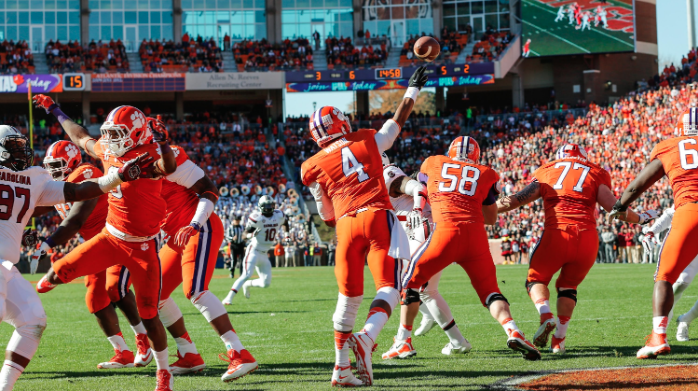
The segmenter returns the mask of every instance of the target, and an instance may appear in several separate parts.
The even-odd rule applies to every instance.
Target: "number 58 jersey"
[[[582,230],[596,229],[596,208],[599,188],[602,184],[612,190],[612,183],[610,175],[606,170],[586,159],[571,157],[552,161],[540,167],[533,175],[534,181],[540,182],[540,192],[545,211],[545,229],[564,229],[569,225],[576,225]]]
[[[688,203],[698,202],[698,136],[683,136],[665,140],[654,147],[649,160],[659,159],[662,163],[665,172],[669,180],[673,191],[676,210]]]
[[[282,211],[275,209],[271,217],[267,217],[257,210],[255,211],[248,217],[248,221],[246,225],[246,231],[250,228],[255,228],[250,245],[254,250],[265,252],[275,245],[277,235],[285,221],[285,217]]]

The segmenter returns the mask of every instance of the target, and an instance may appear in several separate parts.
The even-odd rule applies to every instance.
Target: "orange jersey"
[[[688,203],[698,202],[698,136],[683,136],[665,140],[654,147],[649,160],[659,159],[662,163],[665,172],[669,179],[674,195],[675,210]]]
[[[545,228],[562,229],[568,225],[576,225],[584,229],[596,229],[596,218],[595,214],[599,188],[604,184],[611,190],[612,184],[610,174],[603,168],[585,159],[575,158],[566,158],[547,163],[534,172],[533,176],[534,180],[540,183],[540,191],[545,210]]]
[[[109,193],[108,199],[109,203],[109,212],[107,218],[107,224],[125,235],[142,238],[155,236],[160,230],[160,225],[165,215],[167,205],[161,195],[163,179],[139,179],[135,181],[123,183]],[[100,157],[107,172],[119,169],[125,163],[143,154],[147,153],[157,161],[161,156],[160,146],[156,143],[138,146],[121,157],[117,157],[110,153],[106,145],[99,141],[94,144],[95,153]]]
[[[370,129],[363,129],[349,134],[323,149],[302,164],[301,171],[301,180],[306,187],[315,181],[319,184],[332,201],[336,219],[363,208],[387,209],[393,210],[383,178],[383,169],[381,155],[374,137],[377,131]]]
[[[92,238],[104,228],[108,212],[108,208],[107,193],[98,198],[97,204],[92,212],[79,231],[84,240],[88,240]],[[102,177],[103,174],[101,170],[95,166],[89,163],[82,163],[67,177],[66,182],[75,183],[79,183],[87,179]],[[72,207],[73,203],[56,204],[55,207],[62,219],[66,219]]]
[[[178,146],[173,146],[172,149],[176,157],[177,167],[177,171],[164,179],[162,187],[162,197],[165,201],[167,205],[167,213],[161,228],[168,236],[173,235],[182,227],[189,225],[196,211],[199,199],[197,193],[177,182],[176,176],[180,175],[179,171],[184,167],[196,167],[201,173],[200,177],[193,179],[194,182],[204,176],[203,172],[189,160],[188,156],[184,150]]]
[[[423,163],[420,171],[428,176],[427,187],[432,210],[432,216],[435,223],[444,222],[458,223],[459,222],[484,224],[484,217],[482,213],[482,204],[490,205],[496,202],[496,196],[499,192],[497,184],[500,176],[491,168],[481,165],[457,161],[445,156],[433,156],[427,158]]]

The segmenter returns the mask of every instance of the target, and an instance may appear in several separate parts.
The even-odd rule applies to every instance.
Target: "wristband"
[[[106,175],[99,177],[96,181],[103,193],[107,193],[117,187],[123,182],[119,175],[117,171],[114,171]]]
[[[214,209],[214,205],[212,201],[208,199],[204,198],[200,198],[197,207],[195,214],[191,221],[191,224],[198,224],[201,228],[212,214]]]
[[[50,248],[52,248],[56,246],[55,242],[53,241],[51,237],[49,237],[42,243],[40,247],[42,247],[45,245],[46,245]]]
[[[613,208],[613,210],[620,212],[626,212],[628,208],[628,206],[623,206],[620,200],[618,200],[615,204]]]
[[[49,107],[49,112],[53,114],[58,120],[61,125],[66,121],[71,119],[67,115],[63,113],[61,109],[55,104],[54,104]]]
[[[420,89],[416,87],[408,87],[404,95],[404,98],[409,98],[416,102],[416,99],[420,92]]]

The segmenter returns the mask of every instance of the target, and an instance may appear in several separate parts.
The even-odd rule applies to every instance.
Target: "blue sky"
[[[678,63],[683,55],[688,52],[687,5],[685,0],[657,0],[657,22],[659,54],[659,63],[662,67],[665,63]],[[318,107],[324,105],[332,105],[345,110],[353,99],[353,92],[319,92],[317,93],[295,93],[285,94],[285,100],[286,114],[295,116],[312,114],[314,101]],[[693,0],[695,5],[697,20],[698,18],[698,0]],[[643,29],[642,25],[637,25],[636,29]]]

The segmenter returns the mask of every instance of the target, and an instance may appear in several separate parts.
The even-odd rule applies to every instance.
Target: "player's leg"
[[[436,325],[436,321],[425,304],[422,302],[420,305],[419,310],[422,315],[422,318],[420,322],[420,326],[418,328],[414,333],[416,336],[423,335],[427,333]],[[409,238],[410,254],[414,254],[423,242],[418,241]],[[410,260],[403,260],[402,267],[402,272],[403,274],[402,279],[409,268]]]
[[[681,207],[681,213],[676,213],[672,221],[672,226],[661,247],[653,294],[653,332],[643,348],[638,351],[637,358],[643,359],[656,357],[658,355],[670,353],[670,348],[666,340],[666,330],[669,312],[673,306],[674,299],[672,285],[678,278],[680,274],[695,258],[698,253],[698,242],[692,238],[698,237],[698,204],[688,204]]]
[[[364,384],[353,375],[349,357],[350,349],[348,341],[352,334],[359,308],[363,298],[363,278],[364,262],[369,241],[362,235],[363,224],[355,217],[349,216],[339,220],[336,227],[337,239],[335,275],[339,289],[337,305],[332,318],[334,326],[335,344],[335,364],[331,382],[333,386],[360,386]]]
[[[569,244],[572,251],[566,254],[571,261],[564,264],[556,282],[556,288],[558,297],[557,302],[557,311],[558,313],[557,328],[553,336],[551,344],[551,349],[553,353],[565,354],[565,340],[568,326],[577,302],[577,288],[585,278],[589,271],[594,265],[599,243],[598,238],[598,234],[596,230],[587,230],[571,236],[571,240]]]
[[[255,250],[252,245],[248,245],[246,249],[244,257],[241,263],[242,265],[242,269],[240,277],[235,281],[223,302],[224,305],[231,305],[235,296],[245,283],[252,275],[255,268],[256,264],[261,257],[261,253]]]
[[[486,231],[476,224],[467,224],[461,228],[456,242],[465,244],[458,249],[468,248],[467,252],[452,258],[457,260],[458,264],[466,271],[477,294],[482,304],[489,309],[491,316],[501,324],[508,338],[507,345],[510,349],[520,352],[525,360],[537,360],[541,358],[540,354],[533,344],[526,339],[523,333],[518,328],[511,313],[507,299],[501,293],[498,286],[495,266],[489,248]]]
[[[676,337],[678,341],[689,341],[689,329],[690,323],[698,317],[698,301],[696,301],[691,309],[687,313],[677,316],[677,337]],[[679,278],[680,279],[688,269],[698,265],[698,257],[696,257],[682,274]],[[675,297],[675,302],[679,299]],[[678,281],[674,285],[675,288],[678,282]]]
[[[461,354],[469,352],[472,349],[470,344],[461,333],[452,315],[450,308],[438,290],[439,283],[442,272],[439,272],[430,279],[426,286],[420,293],[420,297],[423,303],[428,307],[429,311],[433,314],[436,321],[445,333],[449,339],[449,343],[442,349],[442,353],[447,355],[454,354]]]
[[[670,312],[668,318],[670,323],[673,317],[673,310],[675,306],[676,302],[678,302],[682,296],[683,293],[688,287],[692,282],[696,274],[698,274],[698,262],[694,259],[681,273],[676,281],[672,286],[672,288],[674,295],[674,306]]]
[[[6,349],[4,365],[0,371],[0,390],[12,390],[16,382],[35,354],[46,325],[46,314],[39,298],[32,285],[26,280],[21,275],[11,262],[5,261],[0,266],[3,270],[0,274],[0,279],[5,279],[0,284],[0,292],[4,292],[5,316],[2,320],[15,328]]]
[[[268,257],[260,257],[256,265],[256,270],[258,278],[246,281],[243,285],[243,292],[246,298],[250,297],[249,287],[253,287],[265,288],[270,285],[272,277],[272,267]]]

